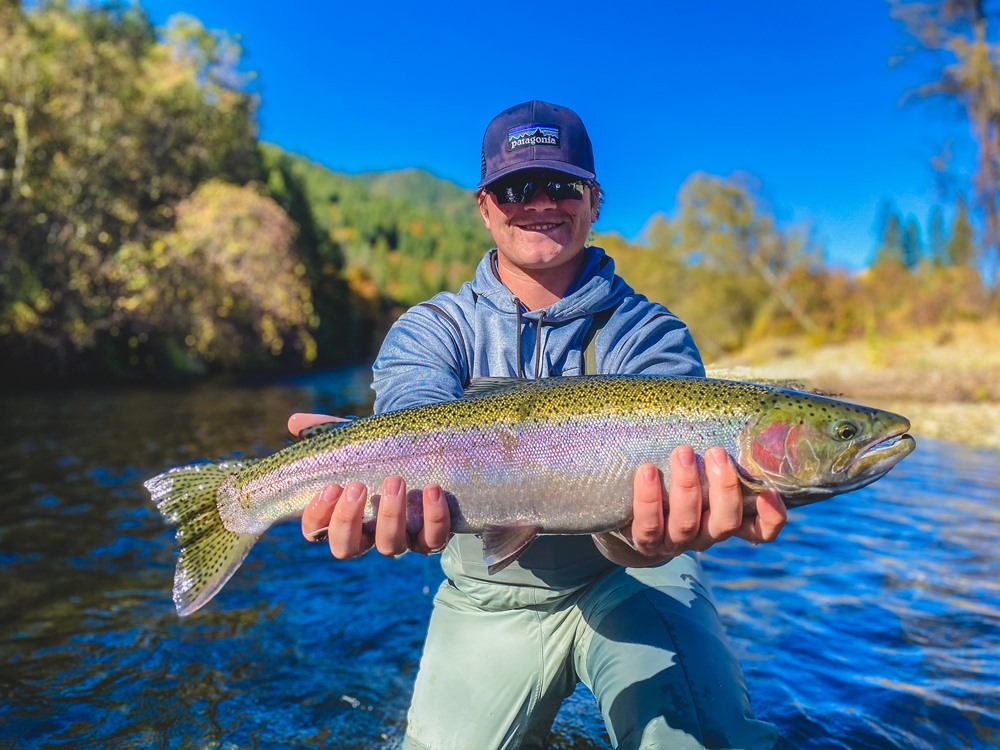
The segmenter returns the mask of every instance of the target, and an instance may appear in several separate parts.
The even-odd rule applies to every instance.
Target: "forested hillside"
[[[238,68],[240,48],[230,36],[208,31],[193,17],[175,17],[166,29],[154,30],[140,7],[71,8],[57,3],[26,11],[14,4],[0,4],[0,351],[16,368],[3,367],[3,380],[30,382],[76,378],[131,378],[252,368],[290,368],[359,360],[368,355],[385,320],[397,308],[462,282],[488,243],[469,192],[412,169],[393,175],[342,176],[257,141],[256,99]]]

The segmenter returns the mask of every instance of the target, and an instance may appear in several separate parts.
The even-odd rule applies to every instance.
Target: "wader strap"
[[[423,302],[418,305],[427,308],[444,318],[452,327],[456,334],[460,349],[464,353],[466,350],[466,343],[459,324],[454,317],[437,305],[430,302]],[[468,388],[471,382],[470,376],[468,374],[471,370],[471,366],[467,363],[465,368],[467,375],[462,384],[464,390]],[[474,295],[477,300],[479,295]]]
[[[596,339],[599,332],[607,323],[614,312],[614,308],[610,308],[596,314],[593,318],[589,329],[582,343],[582,360],[581,375],[587,375],[599,374],[596,359]]]

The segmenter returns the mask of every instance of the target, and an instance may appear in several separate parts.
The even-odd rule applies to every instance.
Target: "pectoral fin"
[[[541,527],[531,524],[522,525],[490,525],[485,527],[481,536],[483,543],[483,559],[488,566],[488,571],[491,575],[499,572],[517,560],[520,556],[541,531]]]
[[[600,552],[608,559],[618,565],[629,567],[646,567],[650,565],[650,558],[639,552],[630,541],[618,530],[592,534],[592,539]]]
[[[747,491],[754,494],[758,494],[774,488],[772,484],[762,479],[751,476],[741,469],[739,466],[737,472],[739,481]]]

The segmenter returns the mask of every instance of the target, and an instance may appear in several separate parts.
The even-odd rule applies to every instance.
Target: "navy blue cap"
[[[498,115],[490,123],[483,138],[481,179],[476,188],[482,188],[495,180],[515,172],[530,169],[551,169],[586,179],[595,179],[593,150],[589,136],[578,114],[567,108],[535,100],[514,106]]]

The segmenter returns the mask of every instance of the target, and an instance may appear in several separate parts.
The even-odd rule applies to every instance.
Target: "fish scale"
[[[823,396],[768,385],[706,378],[620,375],[554,378],[531,381],[490,378],[475,382],[464,398],[392,412],[333,425],[264,459],[220,464],[203,463],[164,472],[145,483],[160,510],[178,529],[179,559],[173,594],[180,614],[189,614],[210,600],[236,570],[258,537],[277,521],[300,515],[312,496],[326,484],[360,480],[374,494],[388,474],[402,475],[412,487],[440,484],[448,499],[453,533],[483,535],[485,559],[494,572],[512,563],[537,534],[602,534],[622,528],[631,520],[633,474],[640,463],[655,463],[669,483],[669,456],[677,445],[688,444],[699,454],[717,445],[727,450],[745,486],[745,512],[753,512],[756,494],[770,487],[779,491],[789,508],[857,489],[880,477],[914,448],[906,418]],[[370,499],[365,519],[375,517]]]

